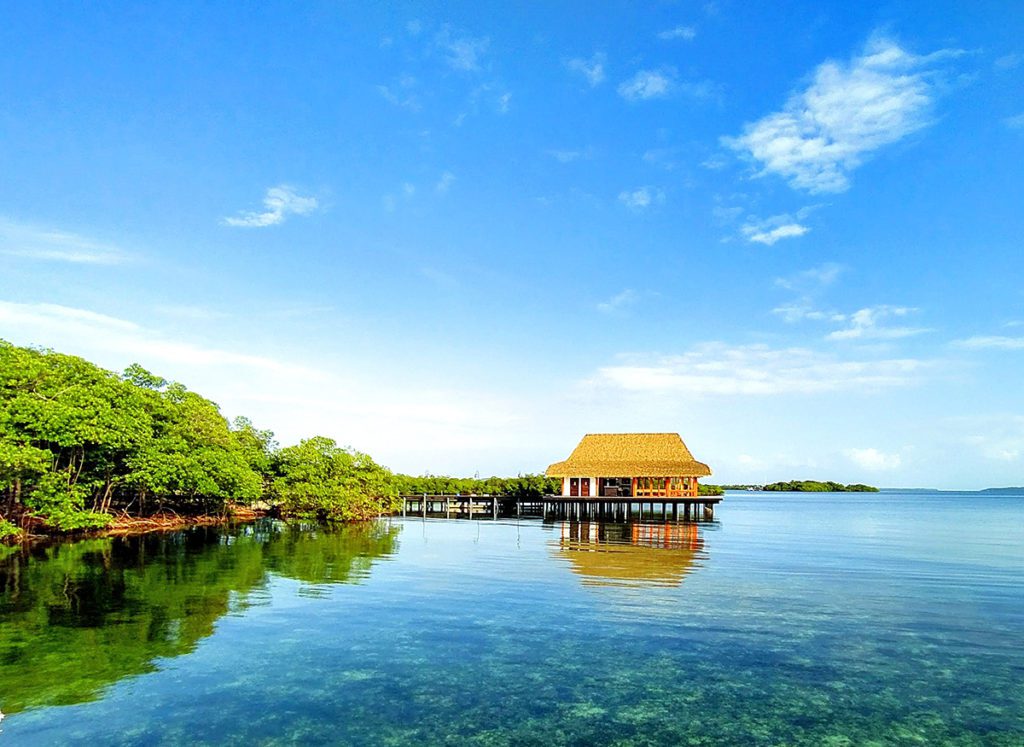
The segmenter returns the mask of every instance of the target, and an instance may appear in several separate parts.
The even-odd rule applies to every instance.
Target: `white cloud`
[[[631,288],[628,288],[615,295],[607,301],[597,304],[597,309],[605,313],[613,313],[636,303],[639,299],[639,294]]]
[[[333,359],[329,350],[322,366],[299,365],[290,357],[277,358],[245,352],[245,348],[225,349],[163,334],[160,330],[92,311],[53,304],[25,304],[0,302],[0,337],[19,345],[37,344],[84,357],[114,371],[136,361],[160,375],[179,382],[220,404],[228,417],[244,413],[262,427],[271,427],[284,445],[320,433],[367,451],[386,465],[404,459],[407,466],[451,464],[455,454],[472,453],[485,460],[487,453],[515,451],[524,429],[515,427],[523,418],[523,404],[465,387],[438,388],[416,378],[383,382],[379,373],[356,372],[346,349]],[[257,338],[252,349],[266,350],[267,339]]]
[[[809,86],[791,96],[782,109],[746,126],[741,136],[722,138],[722,143],[761,164],[761,174],[777,174],[788,180],[791,186],[811,192],[841,192],[849,187],[849,174],[875,151],[929,125],[934,88],[926,69],[929,64],[942,57],[956,55],[956,50],[946,50],[925,57],[908,53],[893,41],[879,37],[869,41],[863,53],[845,64],[829,60],[818,67]]]
[[[563,164],[572,162],[577,160],[584,156],[583,151],[573,150],[567,150],[549,149],[544,153]]]
[[[1017,115],[1005,118],[1003,120],[1004,125],[1012,129],[1024,129],[1024,113],[1022,113]]]
[[[377,90],[385,100],[394,105],[415,112],[420,111],[421,105],[417,96],[412,91],[417,87],[417,82],[414,77],[406,75],[399,78],[393,87],[385,85],[378,85]]]
[[[1017,53],[1010,53],[996,59],[993,66],[998,70],[1002,71],[1014,69],[1024,63],[1024,55]]]
[[[1024,416],[1009,414],[1001,414],[992,416],[976,416],[954,419],[953,424],[956,431],[965,434],[962,441],[986,459],[999,462],[1016,462],[1024,456]]]
[[[498,101],[498,111],[503,114],[509,112],[510,102],[512,97],[512,93],[507,92],[499,96]]]
[[[236,227],[266,227],[283,223],[289,215],[305,215],[311,213],[317,209],[319,204],[316,198],[299,195],[294,188],[284,184],[268,189],[263,200],[265,210],[261,212],[244,212],[240,216],[224,218],[222,222],[226,225]]]
[[[601,84],[605,79],[605,74],[604,65],[607,57],[602,53],[595,53],[590,59],[578,58],[574,58],[569,60],[566,65],[569,70],[583,76],[592,88]]]
[[[450,171],[444,171],[435,185],[434,189],[437,194],[446,194],[450,189],[452,185],[456,180],[456,176]]]
[[[444,54],[447,64],[455,70],[473,72],[480,70],[481,59],[489,46],[489,38],[485,37],[474,38],[470,36],[454,34],[450,26],[445,25],[435,37],[435,42]]]
[[[649,186],[644,186],[633,190],[626,190],[621,192],[618,196],[619,201],[631,210],[638,212],[645,210],[653,204],[662,204],[665,200],[665,196],[663,191],[657,188]]]
[[[848,322],[848,327],[831,333],[825,338],[829,340],[894,339],[909,337],[931,331],[927,328],[902,326],[888,327],[881,324],[884,320],[892,318],[903,318],[917,312],[914,308],[885,305],[879,305],[860,309],[847,317],[836,316],[836,320],[843,319]]]
[[[987,349],[1020,350],[1024,349],[1024,337],[1018,337],[1000,336],[976,336],[961,340],[953,341],[955,346],[971,349]]]
[[[459,286],[459,282],[455,276],[438,269],[431,267],[422,267],[419,273],[429,280],[437,286],[446,289],[453,289]]]
[[[164,338],[159,334],[136,323],[87,310],[47,303],[26,304],[0,301],[0,328],[15,330],[22,343],[53,345],[61,350],[84,350],[118,354],[136,360],[148,360],[195,366],[225,366],[237,369],[260,370],[306,378],[320,378],[321,373],[305,367],[261,356],[207,347]]]
[[[744,208],[737,206],[729,206],[717,205],[712,210],[712,216],[718,225],[728,225],[736,222],[744,213]]]
[[[696,36],[696,29],[692,26],[679,25],[671,29],[664,30],[657,35],[659,39],[668,40],[682,39],[688,41],[692,41]]]
[[[670,93],[675,85],[675,71],[670,68],[663,68],[656,70],[640,70],[631,78],[623,82],[618,86],[617,91],[623,98],[632,101],[664,97]]]
[[[120,264],[130,260],[130,256],[119,248],[112,245],[106,244],[69,232],[18,223],[0,218],[0,254],[37,260],[86,264],[109,265]]]
[[[407,33],[411,36],[417,36],[421,33],[423,29],[423,25],[419,20],[413,19],[406,23],[406,29]]]
[[[930,364],[917,359],[844,360],[832,354],[822,353],[805,348],[772,348],[764,344],[734,346],[716,342],[701,344],[682,354],[632,359],[622,364],[603,367],[587,382],[591,385],[641,393],[707,395],[763,395],[812,394],[845,390],[869,391],[887,388],[908,386],[917,383]]]
[[[751,243],[761,243],[770,246],[782,239],[799,237],[809,232],[809,227],[796,223],[788,223],[769,229],[752,225],[747,225],[742,228],[742,232]]]
[[[794,323],[805,320],[842,322],[847,319],[846,315],[831,311],[820,310],[814,307],[807,299],[782,305],[772,309],[772,313],[781,316],[786,323]]]
[[[836,263],[823,263],[823,264],[795,274],[785,278],[776,278],[775,285],[788,290],[797,290],[801,291],[816,290],[834,283],[845,270],[844,266]]]
[[[851,461],[863,469],[871,471],[887,471],[899,468],[902,462],[900,455],[884,453],[875,448],[849,448],[844,453]]]
[[[644,162],[663,169],[666,171],[672,171],[679,167],[679,158],[682,152],[682,148],[676,147],[663,147],[661,148],[652,148],[645,151],[642,156]]]
[[[728,165],[726,160],[721,156],[716,154],[708,157],[699,165],[709,170],[716,171],[721,169]]]

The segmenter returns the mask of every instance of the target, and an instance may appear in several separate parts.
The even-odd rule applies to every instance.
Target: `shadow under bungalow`
[[[562,479],[562,495],[544,497],[543,513],[569,519],[652,520],[712,520],[715,505],[721,501],[721,497],[698,495],[698,479],[712,474],[709,466],[696,460],[678,433],[619,433],[615,434],[586,434],[566,460],[550,465],[545,473],[549,477]]]

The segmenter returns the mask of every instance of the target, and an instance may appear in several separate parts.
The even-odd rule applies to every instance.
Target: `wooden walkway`
[[[655,497],[572,497],[550,495],[528,500],[502,496],[480,495],[438,495],[420,494],[401,496],[401,516],[420,516],[424,518],[488,518],[534,516],[557,519],[589,519],[615,521],[710,521],[714,519],[714,507],[723,500],[721,496]]]

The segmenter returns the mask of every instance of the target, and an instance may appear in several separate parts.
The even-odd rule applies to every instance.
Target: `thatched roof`
[[[616,434],[586,434],[567,460],[550,465],[546,472],[547,477],[594,476],[613,477],[708,476],[712,472],[706,464],[696,461],[679,435],[675,433],[622,433]]]

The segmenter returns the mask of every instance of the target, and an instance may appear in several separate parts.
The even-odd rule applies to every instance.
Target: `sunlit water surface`
[[[507,520],[398,519],[335,531],[287,528],[276,523],[121,540],[90,540],[0,557],[0,744],[484,744],[488,745],[629,744],[897,744],[1024,745],[1024,496],[728,494],[713,524],[606,526]]]

